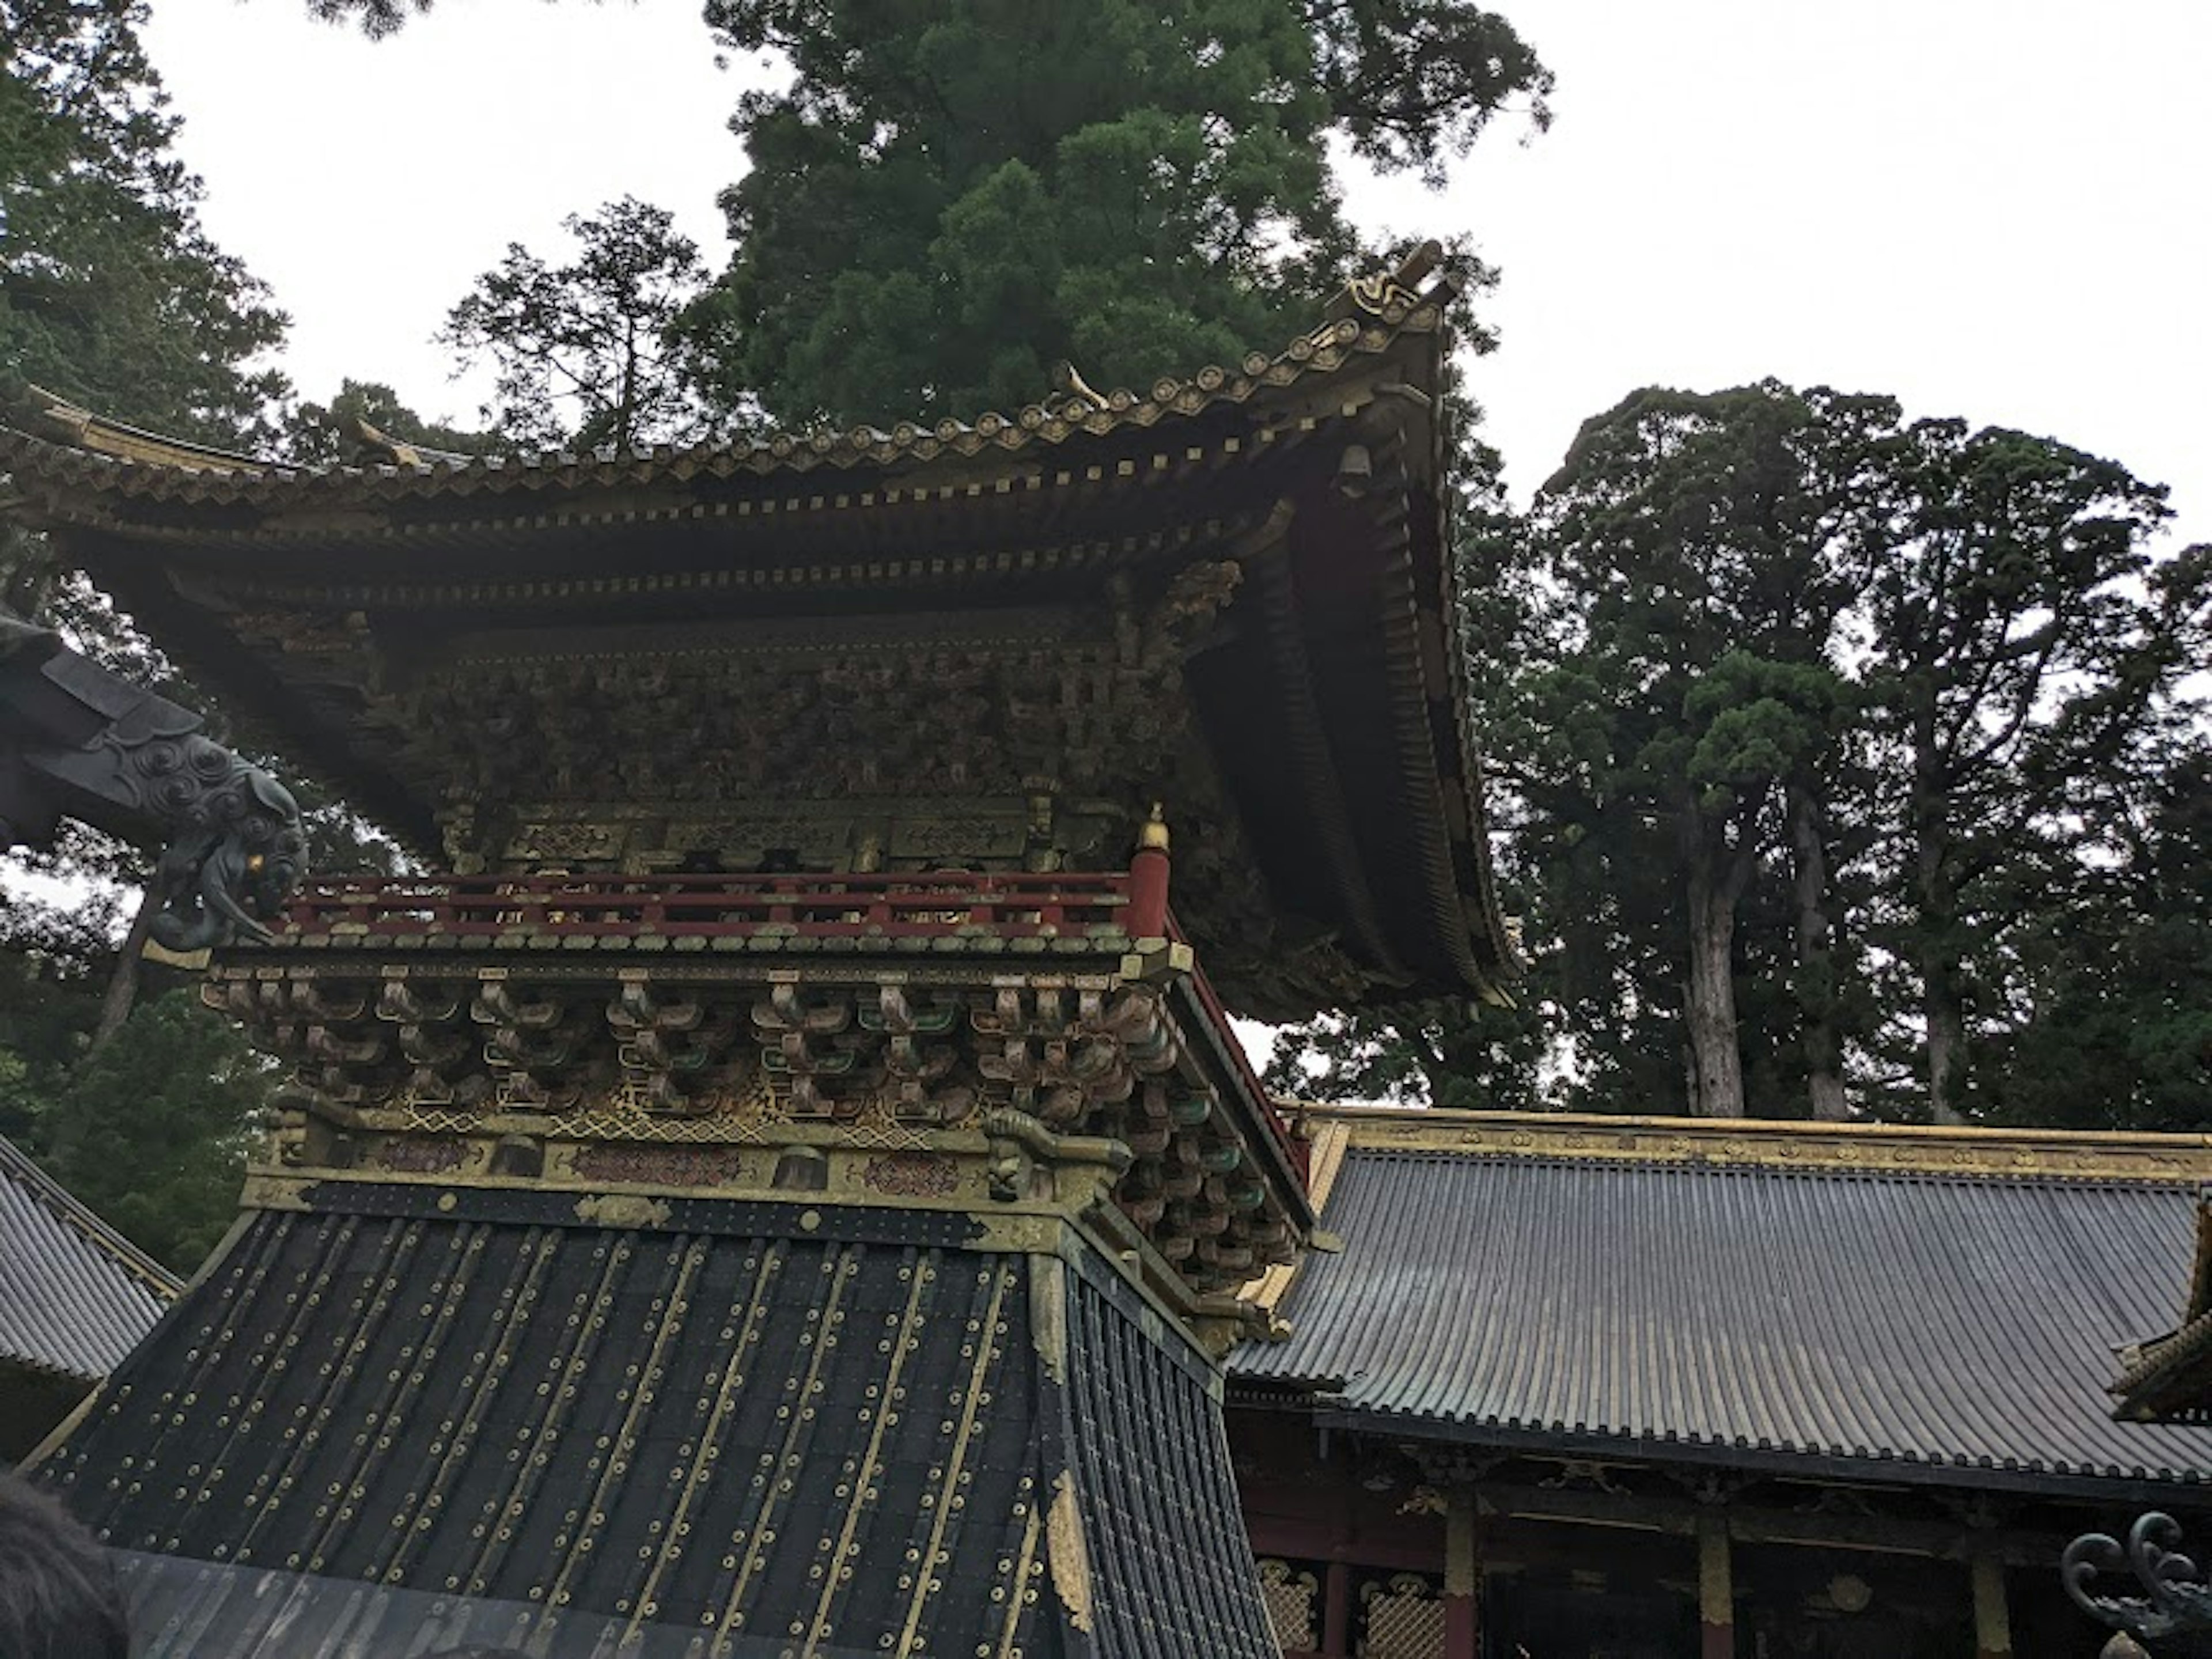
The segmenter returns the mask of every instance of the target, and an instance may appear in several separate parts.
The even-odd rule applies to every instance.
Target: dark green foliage
[[[328,405],[301,402],[286,412],[280,441],[286,459],[309,465],[349,463],[359,459],[362,426],[365,424],[391,440],[427,451],[467,455],[486,453],[493,447],[489,435],[425,421],[398,400],[398,394],[389,386],[346,378]]]
[[[66,1188],[147,1251],[181,1272],[190,1272],[222,1237],[234,1216],[245,1162],[266,1107],[274,1074],[230,1026],[198,1008],[196,986],[173,975],[163,994],[143,999],[117,1040],[94,1056],[85,1053],[112,945],[96,925],[60,941],[80,953],[73,959],[46,953],[56,942],[49,928],[38,927],[37,949],[25,952],[15,938],[0,957],[0,1132],[26,1147]],[[0,930],[13,920],[10,910],[0,910]]]
[[[280,342],[285,321],[258,283],[209,239],[197,216],[201,185],[170,151],[176,125],[139,43],[142,0],[0,0],[0,398],[13,402],[30,382],[109,416],[221,447],[263,442],[283,380],[259,361]],[[75,830],[50,854],[19,860],[60,885],[34,888],[13,877],[0,906],[0,1129],[20,1139],[79,1196],[159,1256],[189,1268],[228,1224],[246,1142],[267,1081],[229,1026],[201,1011],[189,986],[143,1003],[112,1042],[94,1055],[89,1044],[112,978],[118,1013],[129,1007],[135,978],[115,957],[148,852]],[[10,526],[0,548],[0,602],[55,624],[103,665],[195,707],[203,706],[148,641],[81,579],[57,575],[44,539]]]
[[[2166,517],[2163,489],[2137,482],[2122,466],[2050,441],[1996,428],[1972,433],[1959,421],[1922,421],[1899,434],[1885,453],[1893,519],[1880,556],[1865,568],[1871,653],[1865,678],[1875,714],[1869,741],[1886,788],[1872,816],[1884,837],[1875,925],[1898,969],[1891,1015],[1906,1019],[1936,1121],[1960,1121],[1977,1099],[1976,1030],[2003,1023],[2009,933],[2041,905],[2016,872],[2045,846],[2056,847],[2061,884],[2069,849],[2087,846],[2075,808],[2129,769],[2157,763],[2143,748],[2172,726],[2178,677],[2202,661],[2209,585],[2201,559],[2176,559],[2154,577],[2148,538]]]
[[[2112,802],[2094,856],[2062,860],[2026,894],[2008,939],[2014,965],[2003,1007],[1979,1059],[1980,1102],[1995,1121],[2084,1127],[2212,1132],[2212,747],[2197,733],[2160,766],[2131,780],[2122,800]]]
[[[1135,386],[1281,343],[1364,258],[1342,211],[1326,147],[1335,134],[1376,162],[1434,171],[1516,94],[1541,94],[1549,77],[1502,19],[1449,0],[1358,0],[1305,8],[1290,0],[1221,0],[1152,9],[1119,0],[1033,4],[1005,0],[711,0],[708,20],[730,46],[781,53],[794,73],[787,88],[747,96],[735,119],[753,167],[723,198],[738,254],[690,325],[727,400],[750,394],[778,421],[889,423],[924,411],[964,416],[1036,400],[1057,359],[1073,360],[1094,385]]]
[[[2203,711],[2186,676],[2212,656],[2212,552],[2152,559],[2163,495],[2113,465],[2049,440],[1946,421],[1906,422],[1893,401],[1765,384],[1711,396],[1647,391],[1590,423],[1525,522],[1495,514],[1469,520],[1462,556],[1477,708],[1506,830],[1500,867],[1525,916],[1530,967],[1519,1015],[1455,1024],[1425,1009],[1406,1022],[1322,1025],[1291,1034],[1273,1074],[1309,1093],[1453,1095],[1456,1077],[1478,1077],[1489,1100],[1643,1113],[1716,1109],[1715,1073],[1740,1072],[1743,1109],[1762,1115],[1960,1118],[2185,1128],[2212,1121],[2212,1022],[2202,989],[2212,949]]]
[[[627,448],[702,440],[719,424],[697,397],[687,362],[688,347],[672,328],[678,314],[703,286],[707,274],[695,243],[676,233],[669,212],[626,198],[589,218],[572,215],[562,225],[578,246],[573,260],[553,267],[518,243],[450,313],[439,340],[455,349],[462,368],[489,360],[497,375],[495,399],[482,411],[503,448]]]
[[[282,379],[252,361],[277,345],[286,323],[260,283],[210,240],[197,218],[201,185],[169,151],[176,124],[137,37],[146,10],[142,0],[0,0],[0,362],[8,373],[114,416],[211,443],[230,443],[255,430]]]

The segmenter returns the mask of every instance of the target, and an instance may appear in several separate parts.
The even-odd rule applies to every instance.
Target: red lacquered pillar
[[[1130,868],[1130,897],[1127,928],[1131,939],[1164,939],[1167,936],[1168,890],[1170,868],[1169,835],[1161,805],[1155,803],[1148,820],[1141,828]]]

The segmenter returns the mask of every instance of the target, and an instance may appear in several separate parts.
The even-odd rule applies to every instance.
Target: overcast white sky
[[[2172,485],[2182,538],[2212,538],[2212,7],[2187,0],[1496,0],[1559,73],[1555,128],[1524,144],[1517,125],[1491,134],[1440,195],[1395,180],[1354,192],[1361,216],[1398,229],[1473,232],[1504,279],[1486,310],[1504,339],[1477,381],[1517,495],[1549,475],[1580,421],[1645,383],[1711,389],[1763,376],[1898,394],[1913,414],[1953,414],[2049,433]],[[449,0],[381,44],[307,18],[303,0],[155,0],[149,47],[186,121],[181,149],[210,187],[204,216],[218,240],[270,283],[295,320],[286,365],[305,394],[326,398],[343,375],[388,381],[424,414],[471,415],[474,402],[428,339],[446,311],[514,240],[554,252],[558,220],[629,192],[667,207],[718,262],[726,249],[713,197],[743,164],[725,120],[756,65],[719,70],[695,0]]]

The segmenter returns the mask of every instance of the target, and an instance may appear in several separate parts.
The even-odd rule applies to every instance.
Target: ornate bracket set
[[[277,1161],[256,1184],[263,1200],[312,1175],[407,1179],[512,1176],[598,1188],[622,1180],[691,1192],[826,1192],[862,1201],[1077,1208],[1108,1196],[1115,1237],[1142,1244],[1181,1297],[1214,1300],[1294,1253],[1302,1233],[1297,1155],[1226,1028],[1225,1018],[1164,916],[1164,854],[1146,851],[1134,872],[1059,876],[468,878],[314,883],[295,899],[273,942],[227,951],[203,993],[293,1068]],[[794,1175],[791,1148],[818,1153],[821,1180]]]

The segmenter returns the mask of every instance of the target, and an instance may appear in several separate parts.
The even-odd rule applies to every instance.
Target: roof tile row
[[[1317,1388],[1345,1411],[1464,1431],[1504,1431],[2106,1479],[2195,1482],[2212,1473],[2212,1429],[2115,1422],[2107,1389],[2117,1348],[2173,1325],[2194,1234],[2190,1186],[1378,1152],[1353,1146],[1323,1218],[1347,1243],[1343,1255],[1310,1259],[1281,1306],[1296,1332],[1286,1343],[1240,1349],[1233,1370],[1249,1382]]]

